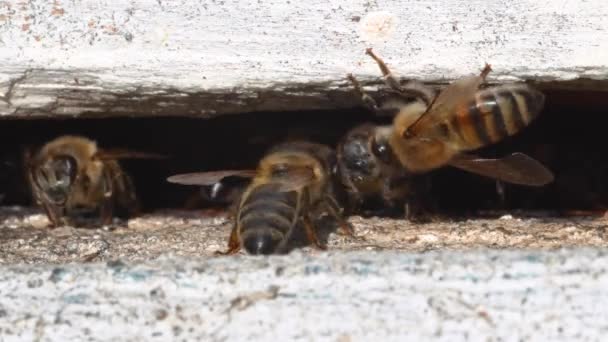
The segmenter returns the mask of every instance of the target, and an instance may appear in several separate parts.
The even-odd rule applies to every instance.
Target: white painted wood
[[[352,107],[354,99],[343,76],[351,71],[367,81],[377,78],[378,69],[364,53],[365,47],[373,47],[400,76],[432,82],[444,82],[477,72],[487,61],[495,67],[489,81],[533,79],[544,81],[576,79],[580,77],[601,80],[608,78],[608,2],[601,0],[576,1],[550,0],[539,2],[535,0],[330,0],[291,1],[287,0],[246,1],[238,0],[143,0],[121,1],[99,0],[10,0],[0,2],[0,77],[5,95],[0,100],[0,115],[34,116],[47,114],[62,115],[209,115],[244,111]]]
[[[79,340],[102,341],[168,340],[235,341],[503,341],[602,341],[608,332],[608,279],[606,250],[578,248],[554,251],[521,251],[434,252],[419,254],[388,252],[330,252],[312,256],[294,252],[286,257],[230,257],[201,260],[166,258],[141,264],[114,263],[83,265],[0,266],[0,334],[5,341],[68,341]]]

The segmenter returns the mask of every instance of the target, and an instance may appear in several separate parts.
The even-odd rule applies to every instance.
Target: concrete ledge
[[[448,251],[417,254],[390,252],[334,252],[311,255],[295,252],[286,257],[247,257],[243,256],[201,259],[162,258],[152,262],[136,263],[113,262],[81,265],[2,266],[0,270],[0,332],[5,339],[62,341],[69,340],[244,340],[353,341],[374,339],[384,341],[437,339],[446,341],[485,340],[598,340],[607,333],[608,281],[606,249],[582,249],[552,251],[506,251],[478,250],[465,253]]]

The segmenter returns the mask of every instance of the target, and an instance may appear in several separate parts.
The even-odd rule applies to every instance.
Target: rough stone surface
[[[165,258],[143,263],[108,262],[85,265],[0,266],[0,332],[5,340],[88,340],[92,341],[169,340],[239,341],[243,340],[346,341],[381,340],[385,341],[420,340],[460,341],[499,340],[600,340],[608,331],[606,319],[608,275],[606,268],[608,257],[605,250],[581,248],[550,252],[534,251],[477,251],[464,254],[452,251],[432,252],[421,254],[390,252],[330,252],[312,256],[299,252],[276,257]]]
[[[607,222],[604,218],[524,218],[514,214],[495,219],[446,220],[417,225],[401,220],[350,218],[358,238],[350,238],[335,233],[329,234],[329,251],[323,252],[305,246],[283,256],[254,257],[241,254],[228,257],[213,257],[214,250],[224,249],[230,226],[226,218],[197,211],[169,211],[153,213],[105,228],[47,228],[48,220],[38,210],[18,207],[0,207],[0,334],[6,340],[64,341],[69,340],[113,341],[150,340],[177,340],[234,341],[241,340],[354,341],[376,339],[385,341],[418,340],[464,341],[471,340],[600,340],[607,332],[608,283]]]
[[[105,228],[85,228],[63,227],[49,230],[47,218],[37,210],[16,207],[0,209],[0,264],[25,263],[51,263],[105,261],[116,259],[133,261],[150,260],[166,254],[181,257],[213,256],[214,251],[226,249],[231,224],[225,216],[211,216],[195,211],[169,211],[150,214]],[[356,237],[343,236],[340,231],[329,233],[327,242],[329,250],[351,251],[356,250],[384,250],[418,252],[441,249],[452,249],[465,250],[489,247],[496,249],[515,248],[544,249],[578,246],[608,247],[608,220],[601,218],[529,218],[506,215],[499,219],[487,219],[445,220],[422,224],[411,223],[405,220],[396,220],[381,218],[364,219],[356,216],[350,218],[356,233]],[[320,253],[311,247],[303,247],[304,253]]]
[[[372,47],[387,60],[393,70],[403,77],[442,83],[477,72],[487,61],[495,69],[488,80],[495,82],[533,79],[539,81],[606,80],[608,73],[608,3],[603,0],[568,2],[553,0],[537,3],[526,0],[495,0],[491,1],[443,0],[404,1],[397,0],[267,1],[158,1],[40,0],[12,1],[0,1],[0,115],[6,117],[143,115],[183,115],[207,117],[224,113],[265,110],[285,110],[353,107],[359,104],[345,79],[347,73],[354,72],[365,82],[378,81],[378,68],[364,53],[365,48]]]

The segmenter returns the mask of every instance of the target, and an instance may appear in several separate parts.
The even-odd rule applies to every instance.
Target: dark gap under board
[[[30,204],[27,186],[23,182],[19,159],[22,147],[28,145],[37,146],[61,134],[82,134],[98,141],[100,147],[122,147],[170,155],[172,159],[164,161],[126,161],[122,164],[132,176],[145,210],[182,207],[189,197],[198,192],[196,188],[166,183],[165,178],[173,174],[194,171],[253,167],[267,148],[288,138],[299,138],[334,145],[352,127],[362,122],[376,120],[361,107],[352,110],[275,113],[250,113],[224,116],[211,119],[200,119],[179,117],[36,120],[0,120],[0,155],[2,159],[0,178],[0,191],[3,195],[3,205]],[[454,212],[499,209],[602,209],[608,207],[608,166],[606,146],[606,115],[608,111],[608,98],[605,93],[561,91],[547,91],[546,107],[538,120],[521,133],[498,144],[479,151],[484,156],[498,156],[517,151],[526,153],[546,164],[556,175],[555,182],[543,188],[532,188],[506,185],[506,203],[500,204],[494,181],[450,168],[441,169],[433,173],[434,196],[442,209]]]

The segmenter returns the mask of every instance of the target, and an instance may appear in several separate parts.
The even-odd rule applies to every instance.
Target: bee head
[[[47,159],[42,165],[35,169],[33,176],[35,184],[45,195],[51,202],[58,205],[62,205],[66,202],[77,174],[77,162],[72,156],[62,155]]]

